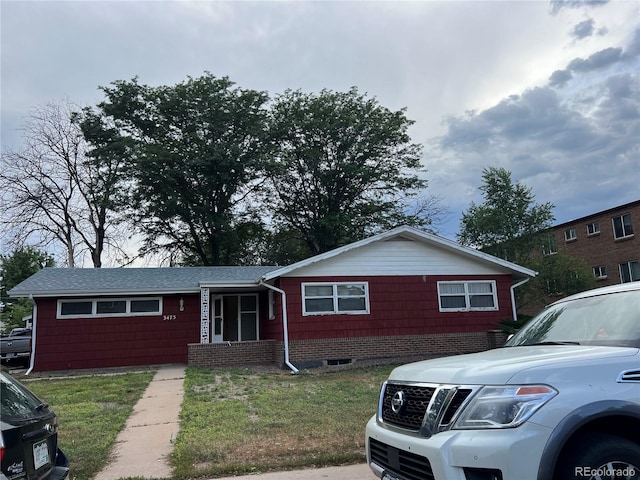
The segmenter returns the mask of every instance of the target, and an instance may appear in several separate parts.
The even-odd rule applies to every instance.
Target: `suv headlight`
[[[530,418],[532,414],[559,393],[556,390],[546,385],[517,385],[504,387],[490,386],[482,387],[460,414],[453,427],[455,429],[509,428],[517,427]]]

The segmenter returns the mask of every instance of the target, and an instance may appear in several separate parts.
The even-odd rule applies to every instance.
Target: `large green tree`
[[[144,237],[141,254],[165,252],[179,263],[210,265],[252,263],[252,256],[247,252],[255,235],[263,228],[251,196],[260,185],[265,154],[266,111],[267,93],[237,88],[228,78],[218,78],[208,74],[171,86],[154,87],[138,83],[137,79],[115,82],[109,87],[102,88],[106,98],[95,110],[85,110],[82,125],[87,139],[95,147],[94,158],[109,157],[118,153],[106,147],[116,145],[127,158],[130,178],[130,216]]]
[[[490,167],[484,169],[482,175],[483,184],[479,187],[485,201],[479,205],[471,202],[469,208],[462,216],[460,230],[456,237],[461,244],[477,248],[486,253],[517,263],[526,263],[530,257],[531,253],[539,249],[544,237],[554,218],[552,211],[554,206],[551,202],[536,204],[531,188],[519,182],[513,183],[510,171],[503,168]]]
[[[268,174],[272,191],[270,199],[274,224],[291,241],[292,235],[305,245],[308,254],[318,254],[359,239],[371,233],[404,223],[425,226],[433,220],[422,212],[416,215],[408,215],[412,198],[427,184],[420,175],[422,146],[411,142],[407,130],[413,122],[406,118],[404,110],[392,111],[380,105],[376,99],[359,93],[355,87],[345,93],[323,90],[317,95],[290,90],[276,97],[270,109],[270,129],[274,150]]]
[[[55,264],[52,256],[33,247],[25,247],[14,251],[9,255],[0,255],[0,298],[3,303],[2,316],[2,325],[4,331],[9,331],[13,328],[18,327],[23,327],[22,318],[31,312],[31,305],[28,299],[8,299],[7,292],[15,286],[35,273],[45,267],[53,267]]]
[[[530,188],[518,182],[514,184],[510,172],[502,168],[489,167],[483,170],[483,183],[480,189],[483,193],[484,203],[479,206],[472,202],[468,210],[463,214],[460,231],[457,236],[459,243],[478,248],[484,252],[522,265],[535,271],[539,274],[524,286],[516,290],[519,308],[525,307],[532,311],[538,309],[560,297],[592,288],[595,282],[589,269],[582,261],[550,247],[555,242],[550,227],[554,218],[552,212],[553,207],[551,203],[536,204],[533,193]]]

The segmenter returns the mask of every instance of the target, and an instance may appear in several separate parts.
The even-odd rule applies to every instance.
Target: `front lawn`
[[[155,371],[148,372],[93,376],[79,376],[36,380],[18,377],[28,388],[51,406],[58,416],[59,428],[59,445],[70,460],[70,480],[89,480],[98,473],[107,462],[117,435],[123,427],[133,408],[154,376]]]
[[[364,432],[365,424],[376,410],[380,384],[390,374],[391,365],[335,371],[323,370],[294,375],[288,372],[265,372],[237,369],[188,369],[185,385],[185,395],[181,417],[181,426],[172,459],[175,479],[185,479],[197,477],[212,477],[308,467],[317,467],[361,462],[365,461]]]
[[[376,410],[380,384],[389,375],[392,365],[338,370],[321,369],[295,375],[287,371],[252,369],[205,369],[188,367],[184,387],[185,392],[179,432],[171,459],[174,470],[173,480],[220,477],[249,473],[356,463],[365,461],[364,436],[365,423]],[[71,462],[71,480],[90,480],[106,464],[118,433],[155,373],[151,370],[146,372],[44,379],[22,379],[31,390],[51,405],[58,415],[60,427],[59,443]]]

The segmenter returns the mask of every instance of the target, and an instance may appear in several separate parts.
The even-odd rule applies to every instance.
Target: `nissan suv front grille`
[[[422,384],[406,384],[389,381],[383,385],[381,395],[379,409],[379,418],[383,423],[393,426],[417,432],[425,436],[429,436],[446,428],[454,419],[456,414],[469,398],[474,391],[472,387],[449,386]]]

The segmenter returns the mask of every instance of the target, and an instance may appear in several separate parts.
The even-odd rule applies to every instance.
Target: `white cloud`
[[[173,84],[208,71],[217,76],[228,76],[241,87],[267,90],[272,96],[289,88],[315,92],[323,88],[345,90],[352,86],[375,97],[391,110],[407,107],[407,116],[417,122],[411,130],[414,141],[425,143],[425,163],[433,192],[439,194],[452,209],[451,220],[442,233],[451,236],[457,231],[457,216],[477,194],[483,166],[502,165],[533,188],[539,200],[556,203],[556,216],[563,220],[637,198],[637,188],[629,193],[629,180],[637,180],[629,169],[638,158],[638,35],[640,7],[637,2],[554,1],[546,2],[439,1],[305,2],[256,1],[230,2],[170,1],[2,2],[2,147],[20,146],[18,127],[32,107],[67,97],[80,104],[94,104],[102,98],[97,86],[138,76],[143,84]]]

